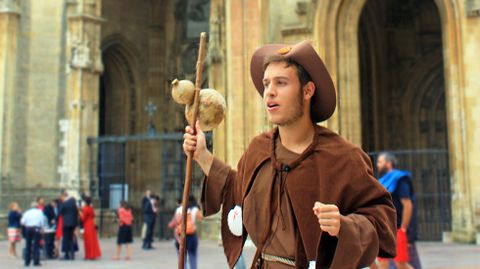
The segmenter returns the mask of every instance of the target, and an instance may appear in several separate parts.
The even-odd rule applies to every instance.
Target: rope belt
[[[291,259],[274,255],[267,254],[262,252],[261,256],[263,260],[268,261],[275,262],[279,262],[287,265],[294,266],[295,266],[295,261]]]

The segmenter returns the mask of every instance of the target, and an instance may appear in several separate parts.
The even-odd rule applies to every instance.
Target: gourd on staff
[[[213,89],[202,89],[200,92],[200,103],[197,118],[202,131],[210,131],[217,127],[222,121],[224,119],[226,107],[226,102],[223,96],[217,91]],[[186,105],[185,112],[185,116],[188,122],[193,126],[193,117],[194,109],[193,104],[194,90],[194,86],[192,82],[188,80],[181,80],[175,79],[172,83],[172,97],[177,103]]]

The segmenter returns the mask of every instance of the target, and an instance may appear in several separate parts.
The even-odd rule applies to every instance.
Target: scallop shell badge
[[[234,208],[229,211],[227,218],[227,223],[230,230],[233,235],[237,236],[242,236],[243,231],[242,214],[242,208],[238,205],[237,204]]]

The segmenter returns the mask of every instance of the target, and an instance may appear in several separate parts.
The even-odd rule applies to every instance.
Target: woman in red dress
[[[61,245],[62,240],[63,236],[62,227],[63,229],[63,217],[57,213],[56,213],[57,217],[56,222],[56,230],[55,237],[56,241],[55,246],[55,255],[58,256],[60,255]],[[60,208],[62,203],[63,202],[61,198],[60,198],[56,200],[57,202],[57,212]]]
[[[83,232],[83,237],[85,253],[85,260],[93,260],[99,258],[101,254],[94,221],[94,216],[95,216],[93,207],[91,205],[91,198],[87,197],[86,196],[85,200],[85,205],[82,209],[80,215],[81,220],[83,224],[84,234]]]

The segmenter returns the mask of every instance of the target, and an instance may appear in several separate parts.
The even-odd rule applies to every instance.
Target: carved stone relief
[[[87,42],[81,42],[77,40],[76,40],[74,41],[73,42],[71,63],[72,67],[77,68],[87,68],[91,67],[92,63],[91,57],[90,54],[90,49],[88,46]]]
[[[18,0],[0,0],[0,13],[7,12],[18,12],[19,8],[19,4]]]
[[[479,17],[480,15],[480,0],[466,0],[465,3],[465,7],[467,15],[467,16],[472,17]]]
[[[301,1],[296,0],[286,2],[292,7],[288,9],[283,9],[285,13],[283,17],[289,20],[285,19],[282,23],[282,33],[284,36],[289,35],[303,34],[307,33],[311,33],[313,26],[313,21],[314,15],[316,8],[317,0],[305,0]]]

